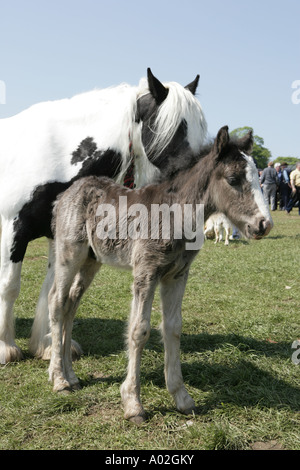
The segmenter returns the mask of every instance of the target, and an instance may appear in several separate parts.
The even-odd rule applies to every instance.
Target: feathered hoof
[[[39,346],[37,347],[30,346],[30,350],[33,355],[38,358],[47,361],[51,359],[51,335],[49,334],[44,337],[43,344],[39,344]],[[73,361],[77,360],[83,355],[83,351],[80,345],[76,341],[72,340],[71,343],[71,347],[72,359]]]
[[[71,347],[72,359],[73,361],[77,360],[83,355],[83,351],[80,345],[80,344],[73,340],[71,342]]]
[[[11,344],[6,344],[4,341],[0,340],[0,364],[5,364],[13,362],[17,362],[23,359],[23,355],[19,347],[14,344],[10,345]]]

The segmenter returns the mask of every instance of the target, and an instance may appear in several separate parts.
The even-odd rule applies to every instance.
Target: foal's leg
[[[83,295],[91,283],[95,275],[101,267],[101,263],[97,262],[89,256],[86,261],[80,269],[76,276],[70,289],[69,296],[65,308],[65,313],[63,329],[64,339],[63,337],[64,347],[63,351],[64,357],[64,372],[67,380],[73,390],[80,388],[78,380],[72,368],[72,345],[73,341],[71,338],[73,323],[74,318],[81,299]]]
[[[70,347],[70,340],[71,334],[68,330],[72,325],[69,319],[73,319],[73,311],[74,302],[70,297],[70,293],[75,277],[87,259],[88,255],[88,248],[82,246],[82,244],[71,246],[66,243],[62,243],[58,246],[58,251],[56,255],[55,274],[53,285],[49,293],[49,308],[51,331],[52,340],[51,355],[49,370],[49,379],[53,382],[55,391],[69,390],[71,386],[67,379],[65,371],[69,366],[69,362],[65,363],[65,356],[69,358],[70,350],[64,354],[63,350]],[[64,344],[64,337],[67,337],[67,344]]]
[[[3,364],[21,359],[23,354],[15,343],[15,334],[14,327],[13,306],[15,301],[19,295],[22,261],[15,263],[10,260],[11,250],[13,243],[13,220],[2,220],[1,253],[0,287],[0,363]]]
[[[51,339],[49,318],[48,299],[49,292],[53,284],[54,276],[55,256],[54,245],[54,241],[48,238],[48,264],[46,277],[43,283],[36,310],[36,313],[33,325],[29,347],[32,354],[42,359],[46,360],[50,359],[51,353]],[[73,358],[79,357],[82,353],[80,345],[74,341],[72,341],[72,354]]]
[[[150,319],[153,299],[156,283],[147,279],[147,274],[134,277],[133,292],[133,298],[131,311],[128,328],[128,365],[127,376],[121,387],[121,395],[124,407],[124,417],[137,424],[141,423],[145,418],[145,413],[140,400],[140,364],[142,352],[150,334]]]
[[[167,388],[174,398],[178,410],[186,414],[190,414],[195,407],[195,403],[186,390],[184,386],[181,369],[180,356],[180,341],[182,321],[181,312],[182,301],[188,275],[188,271],[177,280],[173,280],[161,282],[161,295],[163,314],[162,332],[164,341],[165,351],[165,377]]]

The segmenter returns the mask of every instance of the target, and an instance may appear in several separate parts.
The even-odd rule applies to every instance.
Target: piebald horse
[[[69,99],[37,104],[15,116],[0,121],[0,210],[2,234],[1,241],[0,304],[0,364],[20,359],[22,355],[15,342],[13,306],[20,290],[21,269],[28,242],[44,235],[49,240],[48,269],[38,302],[31,336],[30,349],[33,354],[44,359],[49,358],[51,343],[49,332],[48,303],[48,293],[53,281],[53,268],[55,259],[51,226],[52,203],[57,196],[79,178],[90,175],[104,175],[128,186],[134,183],[137,188],[155,180],[162,174],[166,175],[179,165],[186,165],[177,158],[183,148],[189,150],[188,159],[198,152],[206,137],[207,127],[201,106],[195,95],[199,77],[185,87],[173,82],[162,84],[148,68],[147,79],[142,79],[137,87],[124,84],[111,88],[84,93]],[[80,346],[73,343],[75,353],[80,354]]]

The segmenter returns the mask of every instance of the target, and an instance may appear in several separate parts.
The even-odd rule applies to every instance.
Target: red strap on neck
[[[129,152],[131,159],[130,164],[128,168],[124,177],[124,186],[129,187],[127,188],[133,189],[135,185],[134,184],[134,159],[133,144],[129,134]]]

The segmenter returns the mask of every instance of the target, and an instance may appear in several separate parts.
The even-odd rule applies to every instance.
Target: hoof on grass
[[[144,414],[136,416],[135,416],[128,418],[129,422],[137,426],[139,426],[145,422],[146,420],[146,415]]]

